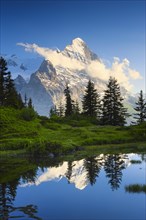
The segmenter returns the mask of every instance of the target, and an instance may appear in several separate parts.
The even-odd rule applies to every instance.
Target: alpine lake
[[[34,158],[30,157],[26,158],[16,158],[12,157],[8,158],[0,158],[0,219],[5,220],[11,219],[28,220],[32,219],[53,220],[146,220],[146,154],[139,154],[131,153],[129,154],[103,154],[91,156],[74,160],[68,160],[56,158],[50,156],[45,158]]]

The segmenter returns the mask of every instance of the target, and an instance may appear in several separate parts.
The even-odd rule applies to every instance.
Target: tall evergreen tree
[[[15,88],[13,79],[11,77],[11,73],[7,71],[7,64],[5,60],[1,57],[0,60],[0,105],[3,106],[9,106],[17,108],[21,108],[23,107],[23,103],[20,94],[18,94]]]
[[[26,93],[25,92],[24,101],[24,106],[27,107],[27,103],[28,101]]]
[[[28,108],[33,108],[32,101],[31,97],[30,99],[29,97],[28,104]]]
[[[65,109],[65,116],[69,116],[73,114],[73,100],[71,99],[71,95],[70,90],[68,84],[66,88],[64,91],[65,96],[66,100]]]
[[[17,108],[19,108],[18,103],[19,105],[18,100],[18,95],[15,88],[14,83],[14,82],[11,78],[11,74],[9,71],[5,80],[5,100],[4,104],[5,106],[9,106]]]
[[[78,101],[76,100],[73,104],[73,112],[75,115],[79,115],[80,114],[80,110]]]
[[[138,98],[138,102],[136,102],[136,107],[133,109],[135,109],[137,113],[133,114],[136,116],[134,118],[136,119],[138,124],[139,124],[145,121],[146,117],[146,103],[144,98],[143,97],[143,91],[141,90]]]
[[[99,118],[100,116],[100,110],[101,108],[99,96],[96,89],[94,87],[94,83],[89,80],[89,81],[86,88],[85,93],[85,95],[83,97],[83,102],[82,100],[83,108],[83,113],[88,116],[95,117]]]
[[[21,109],[25,107],[25,106],[22,99],[20,92],[18,95],[17,93],[17,99],[19,108]]]
[[[53,106],[50,110],[50,118],[58,116],[58,110],[56,106],[57,105]]]
[[[4,57],[0,57],[0,106],[3,106],[4,105],[5,97],[5,78],[6,76],[9,72],[6,71],[8,70],[6,61],[2,58]]]
[[[102,121],[103,124],[108,125],[114,125],[114,126],[118,125],[123,126],[126,122],[126,117],[130,116],[129,115],[127,112],[127,110],[128,109],[124,108],[123,102],[122,104],[123,99],[121,96],[120,88],[118,84],[116,79],[112,77],[110,77],[107,85],[107,89],[105,90],[105,94],[103,98]]]
[[[59,117],[63,117],[64,115],[64,107],[60,101],[58,108],[58,115]]]

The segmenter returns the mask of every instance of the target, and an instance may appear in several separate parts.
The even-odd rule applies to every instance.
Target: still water
[[[42,159],[37,160],[29,159],[22,159],[18,161],[14,159],[4,160],[0,161],[0,170],[1,174],[0,181],[0,219],[4,220],[11,219],[21,219],[64,220],[146,220],[146,194],[143,192],[139,193],[135,192],[129,192],[126,190],[126,186],[137,184],[146,184],[146,155],[140,154],[127,154],[105,155],[101,155],[93,156],[74,161],[57,161],[57,159]]]

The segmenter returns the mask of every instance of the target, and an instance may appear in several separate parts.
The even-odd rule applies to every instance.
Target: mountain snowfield
[[[79,38],[73,40],[71,45],[67,45],[63,51],[58,50],[60,49],[52,50],[48,49],[39,47],[33,43],[32,45],[28,44],[19,43],[18,45],[25,47],[25,51],[32,51],[46,58],[42,60],[42,57],[38,57],[35,59],[31,59],[29,64],[28,60],[24,62],[20,59],[18,63],[18,58],[13,54],[10,58],[6,57],[11,72],[16,74],[19,72],[19,76],[15,79],[15,83],[17,90],[22,96],[24,98],[25,94],[29,99],[31,96],[35,110],[41,115],[49,115],[50,108],[55,105],[58,106],[62,103],[64,103],[64,90],[67,84],[69,85],[71,92],[73,100],[78,100],[80,104],[87,84],[89,79],[93,81],[97,90],[102,96],[105,89],[107,81],[110,75],[112,75],[116,77],[121,86],[121,90],[122,94],[125,99],[125,105],[130,109],[131,104],[133,105],[135,102],[135,96],[130,93],[129,89],[131,85],[130,84],[128,78],[124,73],[125,69],[130,75],[132,70],[135,76],[139,76],[137,72],[130,69],[129,65],[129,61],[125,59],[120,63],[119,59],[115,58],[111,69],[106,68],[103,62],[96,54],[91,51],[83,40]],[[115,76],[117,69],[119,70],[119,74]],[[26,80],[30,75],[30,78],[28,82]]]
[[[50,167],[46,169],[43,173],[41,172],[40,171],[40,175],[38,171],[38,176],[35,182],[22,183],[21,182],[20,187],[23,187],[35,185],[37,186],[44,182],[55,181],[59,182],[62,178],[66,178],[72,185],[73,183],[76,189],[82,190],[86,188],[90,183],[89,179],[88,178],[87,171],[84,165],[84,159],[80,159],[82,160],[72,162],[72,170],[71,175],[69,180],[67,176],[68,166],[68,162],[63,162],[62,165],[61,165],[57,167]],[[126,168],[127,167],[131,165],[130,159],[131,160],[134,156],[135,158],[135,154],[128,154],[128,156],[126,155],[121,155],[121,166]],[[94,158],[101,165],[101,168],[103,168],[107,155],[106,156],[102,154]]]

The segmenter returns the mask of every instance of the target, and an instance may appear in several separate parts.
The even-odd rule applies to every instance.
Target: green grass
[[[125,186],[125,188],[126,192],[133,193],[146,193],[146,184],[142,185],[138,184],[133,184],[131,185]]]
[[[52,152],[60,155],[63,154],[67,154],[78,151],[78,152],[83,154],[92,152],[115,152],[119,151],[124,153],[123,151],[135,152],[146,151],[146,123],[138,126],[122,127],[102,126],[96,125],[96,122],[89,119],[81,118],[77,120],[73,118],[67,119],[49,119],[45,117],[38,117],[30,121],[26,121],[21,117],[22,113],[20,110],[16,110],[9,108],[0,108],[0,154],[2,155],[9,154],[26,153],[30,152],[35,153]]]

